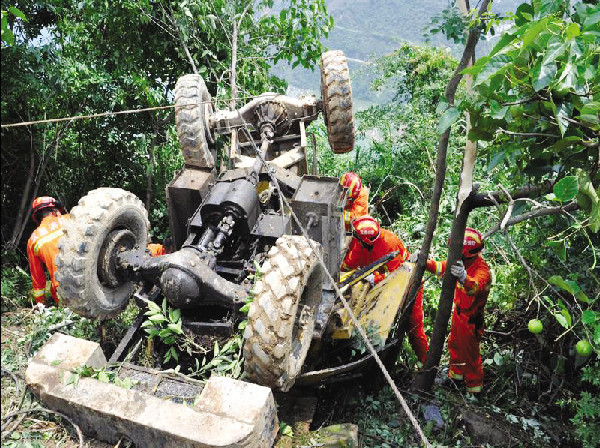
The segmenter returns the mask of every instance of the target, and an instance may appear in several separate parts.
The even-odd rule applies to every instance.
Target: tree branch
[[[491,198],[500,203],[505,203],[510,201],[510,198],[515,199],[538,197],[544,194],[551,192],[556,180],[549,180],[537,185],[528,185],[518,190],[509,193],[510,197],[507,197],[504,191],[499,191],[477,194],[474,195],[472,199],[472,204],[473,208],[477,208],[494,206],[495,204]]]
[[[517,224],[526,220],[543,216],[561,214],[571,212],[580,209],[579,203],[571,203],[564,206],[549,207],[533,210],[511,218],[506,220],[503,226],[501,222],[492,228],[493,229],[488,230],[484,236],[484,240],[503,228]]]

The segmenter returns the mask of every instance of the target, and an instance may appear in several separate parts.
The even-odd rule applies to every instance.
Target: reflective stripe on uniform
[[[467,291],[467,295],[473,296],[474,295],[478,292],[479,288],[479,285],[477,281],[472,282],[474,283],[473,287],[466,290],[466,287],[465,290]]]
[[[454,371],[450,370],[448,373],[448,377],[452,379],[459,380],[463,380],[464,378],[464,376],[460,374],[455,373]]]
[[[45,290],[43,289],[33,289],[33,294],[34,298],[40,297],[44,295],[45,294]]]
[[[443,263],[441,262],[436,261],[435,264],[435,274],[437,275],[441,275],[443,266]]]
[[[467,392],[472,393],[478,393],[482,391],[482,387],[481,385],[479,386],[467,387],[466,390]]]
[[[41,248],[42,247],[47,243],[56,239],[63,235],[63,233],[62,229],[60,229],[46,235],[42,237],[37,240],[34,246],[34,252],[37,256],[37,254]]]

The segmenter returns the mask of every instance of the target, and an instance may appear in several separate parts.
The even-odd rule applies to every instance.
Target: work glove
[[[450,270],[452,275],[458,279],[458,280],[461,284],[462,285],[466,279],[467,274],[462,261],[458,261],[455,265],[452,266]]]
[[[374,273],[372,273],[365,277],[365,281],[367,281],[371,286],[372,288],[375,284],[375,277]]]
[[[412,263],[416,263],[420,254],[420,251],[418,250],[409,255],[409,256],[407,259],[408,262]]]

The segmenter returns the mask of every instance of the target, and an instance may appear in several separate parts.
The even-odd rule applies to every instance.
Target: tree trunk
[[[452,310],[454,291],[457,279],[447,274],[443,281],[439,304],[429,351],[422,371],[415,379],[413,388],[420,390],[430,390],[434,380],[444,346],[449,318]],[[451,232],[451,237],[448,259],[448,266],[454,264],[459,258],[462,248],[464,232],[471,207],[472,173],[475,160],[476,146],[472,143],[467,145],[461,173],[461,186],[458,193],[457,210]],[[410,304],[414,300],[420,286],[439,212],[439,201],[443,184],[445,179],[446,155],[450,131],[450,127],[442,136],[438,147],[436,181],[424,241],[416,268],[409,286]],[[479,31],[475,29],[469,32],[461,60],[458,67],[446,88],[446,96],[449,106],[453,106],[455,92],[462,77],[461,71],[473,62],[475,48],[479,38]],[[485,12],[491,0],[484,0],[479,10],[479,14]],[[468,10],[466,3],[463,10]]]
[[[153,196],[153,177],[155,169],[155,149],[157,142],[160,129],[159,123],[160,119],[157,115],[154,120],[154,134],[148,150],[149,156],[149,165],[147,173],[146,203],[146,209],[150,212]]]
[[[35,152],[33,142],[33,135],[30,129],[30,163],[26,181],[16,219],[14,225],[13,232],[10,240],[7,245],[8,250],[13,250],[17,247],[24,228],[27,222],[29,215],[24,212],[28,209],[27,205],[30,197],[29,195],[34,176],[35,168]]]

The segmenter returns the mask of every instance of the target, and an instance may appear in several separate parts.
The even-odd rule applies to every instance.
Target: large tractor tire
[[[211,168],[215,166],[215,157],[208,147],[208,141],[213,142],[213,137],[208,126],[208,118],[213,110],[210,95],[204,81],[200,75],[191,74],[180,77],[175,86],[175,122],[179,141],[186,165]]]
[[[250,381],[285,392],[291,388],[300,373],[312,340],[316,314],[321,299],[323,279],[323,270],[308,242],[304,237],[287,235],[279,238],[268,254],[266,260],[261,269],[262,275],[255,286],[254,299],[249,309],[247,325],[244,334],[244,369]]]
[[[142,202],[133,194],[118,188],[101,188],[91,191],[79,201],[78,205],[72,209],[69,219],[63,227],[64,235],[59,243],[59,253],[57,257],[57,278],[59,282],[58,294],[65,305],[81,316],[100,320],[114,317],[125,308],[134,290],[135,282],[121,278],[115,266],[116,254],[122,250],[134,250],[145,251],[147,244],[149,224],[146,210]]]
[[[334,153],[347,153],[353,149],[355,140],[352,107],[352,92],[347,61],[342,51],[337,50],[324,53],[321,58],[321,90],[325,120],[327,126],[329,143]]]

